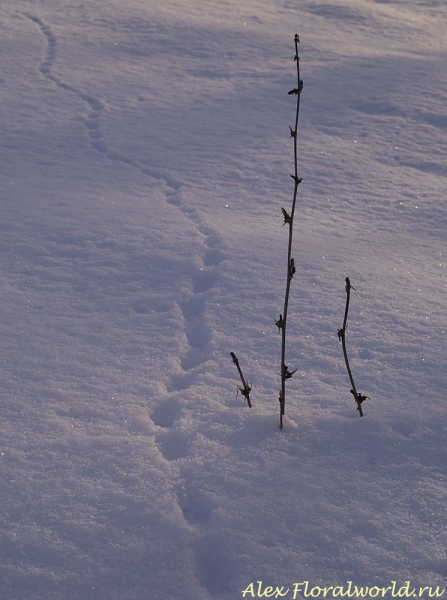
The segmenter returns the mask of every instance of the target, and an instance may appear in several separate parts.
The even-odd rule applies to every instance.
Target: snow
[[[318,586],[398,586],[446,588],[446,364],[447,88],[446,5],[436,0],[244,0],[84,1],[3,0],[0,9],[0,199],[0,293],[1,493],[0,598],[7,600],[228,600],[272,594],[277,587],[291,600],[295,582]],[[295,100],[286,93],[296,85],[293,36],[300,34],[301,75],[304,81],[298,135],[300,184],[294,234],[295,271],[289,306],[287,364],[298,372],[288,381],[284,429],[279,430],[280,340],[275,324],[284,303],[287,238],[280,207],[291,208],[293,155],[288,126],[294,123]],[[336,331],[343,325],[346,275],[352,284],[346,346],[358,391],[369,396],[359,419]],[[251,410],[235,390],[240,381],[229,352],[235,352],[246,377],[253,385]]]

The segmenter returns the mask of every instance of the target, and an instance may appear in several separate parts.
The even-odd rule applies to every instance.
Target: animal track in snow
[[[173,461],[188,456],[190,452],[190,435],[188,431],[183,428],[179,422],[182,414],[182,408],[178,398],[165,398],[155,406],[150,416],[154,424],[161,428],[155,435],[155,441],[161,453],[166,460]]]
[[[205,319],[205,305],[206,301],[205,294],[201,293],[196,293],[181,306],[185,324],[185,333],[188,341],[189,349],[185,355],[181,358],[181,366],[186,371],[199,365],[207,359],[207,353],[211,337],[211,333],[208,325]]]
[[[109,159],[113,161],[118,161],[128,165],[136,169],[141,173],[154,179],[158,180],[162,179],[172,189],[174,194],[179,188],[181,184],[168,176],[160,176],[160,174],[117,152],[109,149],[103,137],[100,127],[100,118],[106,108],[104,102],[90,94],[86,93],[77,87],[66,83],[62,81],[52,73],[52,66],[57,57],[57,39],[50,27],[39,18],[29,13],[21,13],[34,23],[38,25],[47,42],[47,50],[44,60],[38,70],[58,87],[75,95],[86,104],[89,112],[83,122],[89,139],[89,144],[92,149],[104,155]]]
[[[185,520],[192,525],[199,524],[208,524],[210,520],[212,510],[218,507],[218,503],[208,495],[204,494],[200,489],[187,482],[178,487],[177,494],[177,502],[181,509]]]
[[[181,183],[168,175],[162,174],[118,152],[109,149],[101,129],[101,118],[106,108],[105,102],[75,86],[64,82],[53,74],[53,67],[58,56],[58,41],[51,28],[39,18],[27,13],[26,18],[39,27],[47,45],[45,54],[38,71],[58,89],[73,94],[85,104],[85,113],[83,123],[90,148],[109,160],[126,164],[146,176],[163,182],[166,201],[182,213],[194,227],[203,244],[202,266],[191,276],[190,289],[179,302],[187,345],[180,358],[180,368],[168,378],[166,397],[161,397],[151,412],[151,419],[156,427],[155,442],[165,460],[173,464],[173,473],[180,473],[180,482],[176,483],[177,501],[187,524],[198,529],[198,536],[195,545],[198,580],[212,593],[226,590],[227,582],[231,575],[220,563],[228,563],[228,557],[222,554],[222,539],[199,531],[201,527],[210,528],[214,512],[218,507],[212,496],[205,494],[189,481],[188,475],[180,461],[190,456],[194,434],[182,421],[183,404],[181,392],[194,385],[198,367],[208,360],[212,333],[206,317],[207,304],[214,293],[218,280],[218,267],[225,258],[222,235],[203,221],[199,212],[184,196]],[[155,310],[162,313],[173,307],[175,300],[160,298],[154,299],[149,289],[146,297],[133,302],[133,310],[142,314]]]
[[[170,429],[167,429],[156,435],[156,442],[164,458],[169,461],[173,461],[184,458],[190,454],[190,437],[188,433],[178,428],[174,428]]]
[[[84,122],[90,142],[90,146],[98,152],[105,153],[107,149],[102,137],[99,126],[99,119],[105,107],[103,103],[99,100],[90,95],[85,93],[73,86],[67,84],[63,82],[52,73],[52,66],[57,57],[57,40],[50,27],[37,17],[28,13],[22,13],[33,22],[38,25],[47,42],[47,49],[45,58],[38,70],[58,87],[72,93],[85,102],[89,108],[89,112]]]
[[[115,151],[109,150],[100,128],[100,119],[106,107],[103,101],[73,85],[67,84],[54,75],[52,71],[53,65],[57,58],[58,41],[50,26],[37,16],[27,13],[21,13],[38,26],[47,43],[45,57],[39,68],[42,75],[58,87],[75,95],[85,103],[88,113],[83,121],[91,148],[112,161],[119,161],[134,168],[144,175],[165,183],[165,196],[168,203],[177,208],[193,223],[194,227],[203,241],[203,268],[192,277],[191,285],[192,291],[181,301],[180,306],[183,317],[185,334],[189,346],[180,358],[180,366],[184,372],[172,375],[167,385],[168,390],[184,390],[194,383],[194,378],[191,372],[209,358],[209,347],[212,337],[211,331],[206,320],[206,303],[218,279],[218,267],[224,258],[224,253],[221,248],[223,240],[221,234],[203,222],[198,211],[183,196],[180,182],[168,175],[157,172],[149,167]],[[145,312],[146,306],[144,302],[134,306],[136,312]],[[159,407],[154,412],[156,425],[157,417],[162,422],[164,418]]]
[[[211,531],[197,540],[195,544],[196,564],[195,574],[202,586],[207,589],[211,596],[218,594],[226,593],[227,594],[231,592],[231,582],[239,576],[244,574],[244,565],[239,563],[227,541],[220,531]]]
[[[167,202],[178,208],[191,220],[202,237],[204,246],[203,265],[197,273],[191,277],[192,291],[180,303],[180,307],[184,321],[184,329],[189,348],[181,356],[180,365],[184,372],[188,372],[198,367],[209,359],[209,352],[212,334],[206,318],[206,305],[218,281],[218,266],[225,259],[225,255],[221,248],[223,242],[221,234],[203,222],[196,208],[192,207],[184,198],[182,189],[176,192],[170,190],[167,194]],[[186,381],[190,381],[190,377],[183,376],[178,374],[172,377],[168,387],[169,391],[184,389],[191,384],[184,385]]]
[[[155,425],[160,426],[158,427],[168,428],[172,427],[174,422],[179,419],[181,412],[181,408],[177,400],[165,399],[156,406],[151,415],[151,418]]]

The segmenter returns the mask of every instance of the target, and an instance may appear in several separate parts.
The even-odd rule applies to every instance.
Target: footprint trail
[[[39,68],[40,73],[59,88],[75,95],[86,104],[87,114],[83,121],[91,148],[112,161],[119,161],[134,168],[144,175],[162,183],[166,201],[179,210],[192,222],[196,231],[203,241],[204,248],[201,268],[191,281],[191,293],[181,301],[180,307],[184,322],[184,329],[189,348],[185,351],[180,360],[181,369],[186,373],[196,368],[207,360],[208,350],[212,335],[205,316],[207,299],[218,279],[218,267],[224,256],[222,249],[222,239],[219,233],[204,223],[197,210],[184,201],[180,182],[168,175],[154,171],[132,159],[109,148],[101,130],[100,119],[106,108],[105,102],[68,83],[62,81],[54,75],[52,69],[57,57],[58,41],[50,26],[37,16],[29,13],[21,13],[38,26],[46,41],[46,50],[44,59]],[[171,376],[167,386],[168,390],[185,389],[194,383],[194,378],[190,376],[183,378],[178,374]]]
[[[165,394],[152,409],[150,417],[156,429],[155,441],[163,458],[172,466],[176,481],[174,492],[186,522],[192,527],[197,527],[195,548],[197,577],[203,589],[211,593],[226,588],[214,579],[215,565],[210,562],[209,553],[210,547],[216,550],[221,542],[212,539],[213,532],[204,532],[200,529],[209,522],[215,501],[198,491],[190,482],[190,477],[178,461],[191,456],[191,447],[196,434],[181,422],[186,409],[181,395],[195,384],[201,367],[210,357],[210,346],[212,339],[212,332],[206,317],[207,303],[213,295],[219,279],[219,265],[225,258],[224,244],[221,234],[206,223],[195,207],[190,204],[180,182],[166,174],[154,171],[131,158],[109,149],[101,128],[101,117],[106,109],[106,104],[101,100],[71,84],[64,82],[53,74],[53,67],[58,55],[58,41],[50,26],[37,16],[27,13],[21,13],[39,28],[46,42],[45,56],[39,68],[41,74],[59,89],[75,95],[85,103],[86,115],[83,122],[90,148],[112,161],[117,161],[132,167],[145,176],[160,182],[167,203],[175,207],[190,220],[203,244],[201,264],[191,278],[190,289],[179,302],[187,344],[179,359],[179,370],[168,377]]]

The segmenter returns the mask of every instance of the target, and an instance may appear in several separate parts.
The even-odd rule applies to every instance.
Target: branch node
[[[287,379],[291,378],[296,371],[298,370],[296,369],[291,372],[289,371],[287,365],[283,365],[284,378]]]
[[[283,327],[284,323],[283,318],[281,313],[278,320],[275,320],[275,324],[278,328],[278,334],[280,331]]]
[[[246,387],[244,388],[241,386],[237,385],[238,392],[240,392],[242,396],[244,396],[249,402],[249,393],[251,392],[252,388],[252,383],[250,386],[247,382],[246,384]]]
[[[291,217],[284,208],[281,208],[283,214],[284,220],[284,221],[283,225],[289,223],[291,223]]]
[[[298,87],[299,88],[293,88],[293,89],[289,91],[287,95],[300,95],[303,89],[303,80],[299,80]]]
[[[345,281],[346,283],[345,288],[347,293],[351,289],[355,290],[355,288],[351,285],[349,277],[346,277]]]
[[[290,259],[289,272],[289,276],[290,280],[292,279],[294,274],[295,274],[296,270],[294,260],[293,258]]]
[[[353,395],[357,403],[357,409],[359,412],[361,417],[363,416],[363,412],[361,406],[361,404],[367,399],[371,399],[367,396],[363,395],[359,392],[356,393],[352,388],[350,391]]]

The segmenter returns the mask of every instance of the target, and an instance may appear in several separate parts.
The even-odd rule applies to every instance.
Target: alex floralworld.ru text
[[[414,588],[410,588],[410,581],[405,581],[405,585],[398,587],[396,581],[390,581],[391,585],[387,587],[370,586],[354,586],[351,581],[347,581],[346,587],[342,586],[330,586],[326,587],[316,586],[310,586],[308,581],[295,583],[289,588],[282,586],[283,587],[264,586],[262,580],[255,583],[250,583],[242,593],[242,598],[282,598],[288,596],[294,600],[301,596],[308,598],[342,598],[347,596],[349,598],[383,598],[388,594],[393,598],[420,598],[424,596],[430,598],[439,598],[444,594],[445,588],[440,590],[438,585],[436,588],[429,586]]]

